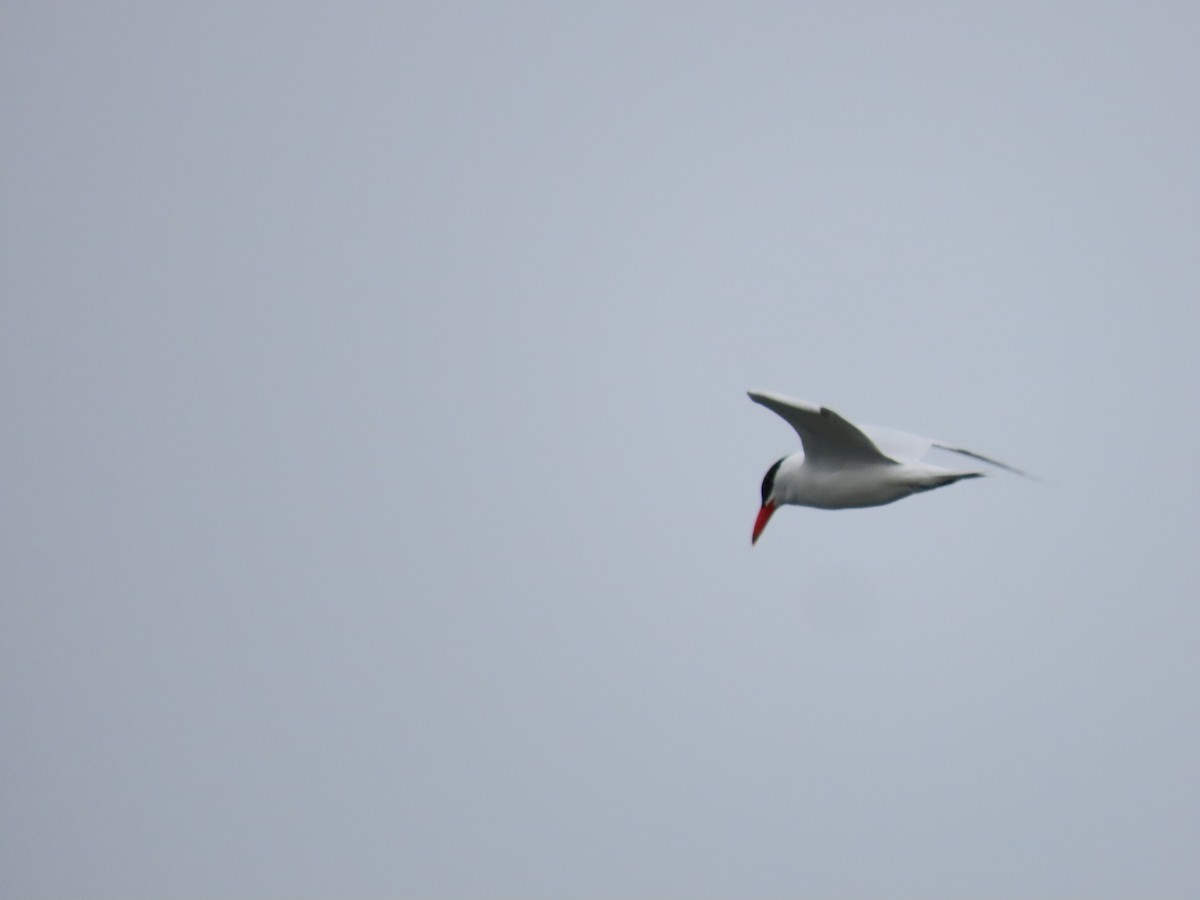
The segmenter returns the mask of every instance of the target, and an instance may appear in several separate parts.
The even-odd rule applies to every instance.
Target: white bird
[[[888,504],[913,494],[948,485],[963,479],[981,477],[985,472],[950,470],[919,461],[933,447],[973,458],[1026,477],[1034,477],[1018,469],[972,451],[892,429],[855,425],[831,410],[772,393],[750,391],[750,398],[781,416],[798,432],[804,450],[779,459],[768,469],[761,485],[762,503],[752,531],[752,544],[757,541],[777,507],[790,504],[827,509],[861,508]]]

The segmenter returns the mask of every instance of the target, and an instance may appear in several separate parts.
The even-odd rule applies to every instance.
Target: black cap
[[[762,482],[762,505],[766,504],[772,492],[777,471],[786,457],[784,457],[775,462],[767,471]]]

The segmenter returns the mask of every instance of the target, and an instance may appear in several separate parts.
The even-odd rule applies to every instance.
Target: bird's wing
[[[940,442],[934,441],[932,445],[937,448],[958,454],[987,463],[1010,472],[1035,481],[1043,481],[1040,477],[989,457],[967,449],[956,447]]]
[[[989,464],[1024,477],[1039,481],[1038,477],[1015,467],[979,453],[932,439],[889,428],[863,425],[861,429],[883,453],[899,461],[906,462],[918,460],[933,448],[955,453]]]
[[[831,410],[771,393],[752,391],[748,393],[751,399],[776,413],[788,422],[798,434],[804,447],[806,461],[812,464],[836,466],[848,464],[889,463],[894,462],[881,451],[863,431]]]

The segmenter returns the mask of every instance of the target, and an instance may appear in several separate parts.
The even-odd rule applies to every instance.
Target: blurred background
[[[286,4],[7,4],[1,36],[0,533],[0,894],[29,898],[347,897],[486,898],[1195,896],[1200,816],[1197,332],[1200,295],[1200,12],[1187,3],[650,3]],[[788,426],[744,397],[754,387],[825,403],[850,418],[952,440],[1045,476],[1052,487],[1001,474],[870,511],[782,510],[753,551],[749,539],[764,470],[798,445]]]

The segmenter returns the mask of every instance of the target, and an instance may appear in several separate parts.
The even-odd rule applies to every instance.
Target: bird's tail
[[[918,483],[913,485],[913,493],[922,492],[946,486],[965,479],[984,477],[986,473],[982,472],[946,472],[942,473],[932,474]]]

